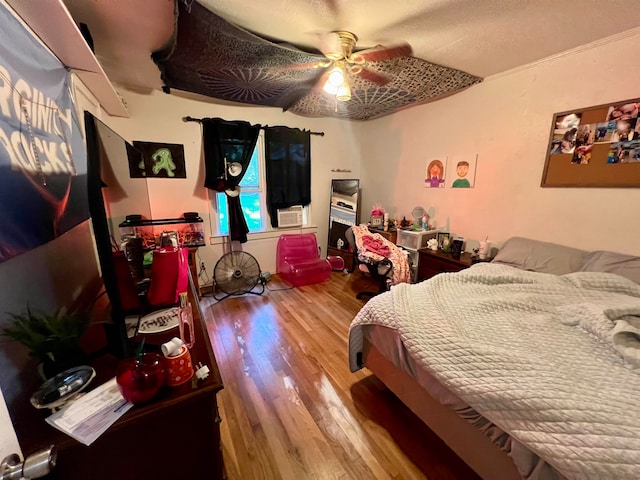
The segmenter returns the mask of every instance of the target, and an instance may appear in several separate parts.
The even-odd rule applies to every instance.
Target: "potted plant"
[[[7,336],[27,347],[30,355],[40,360],[43,377],[48,378],[69,368],[86,363],[86,356],[80,346],[79,340],[89,327],[89,316],[79,313],[68,313],[62,308],[51,314],[40,311],[34,311],[28,306],[26,311],[18,314],[11,313],[7,314],[14,320],[11,325],[2,329],[0,335]]]

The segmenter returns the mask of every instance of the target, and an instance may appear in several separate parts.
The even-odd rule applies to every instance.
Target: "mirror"
[[[128,168],[129,161],[138,161],[136,149],[90,113],[85,111],[85,120],[87,159],[87,184],[89,208],[98,258],[104,284],[111,306],[112,324],[105,327],[110,349],[114,354],[122,356],[127,354],[129,347],[126,340],[125,311],[119,289],[112,241],[120,238],[118,231],[119,221],[132,211],[151,217],[146,179],[129,178],[129,173],[119,171]]]
[[[328,250],[328,254],[336,254],[334,250],[347,251],[349,248],[344,234],[348,227],[359,224],[359,179],[333,179],[331,186],[331,197],[329,227]]]
[[[135,214],[141,215],[143,219],[151,219],[151,209],[148,186],[146,178],[132,178],[130,168],[143,161],[141,153],[134,147],[106,125],[99,120],[94,118],[96,128],[98,147],[100,158],[100,175],[103,185],[102,192],[110,234],[116,241],[120,240],[119,224],[126,220],[126,216]]]

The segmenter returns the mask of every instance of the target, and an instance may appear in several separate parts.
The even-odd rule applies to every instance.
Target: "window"
[[[267,223],[266,218],[264,168],[264,135],[261,131],[248,167],[246,172],[240,183],[241,190],[240,197],[242,207],[249,231],[253,233],[258,232],[265,231]],[[216,205],[218,213],[217,230],[219,235],[229,235],[227,196],[224,192],[217,192],[215,198]]]
[[[264,152],[264,132],[260,132],[253,154],[246,172],[240,183],[241,189],[240,197],[242,207],[250,233],[264,232],[271,229],[266,203],[265,157]],[[218,213],[216,226],[218,235],[229,235],[227,196],[224,192],[217,192],[212,203]],[[303,225],[307,225],[310,217],[310,206],[304,206],[303,211]]]

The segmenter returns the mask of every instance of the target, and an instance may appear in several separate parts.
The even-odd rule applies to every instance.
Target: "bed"
[[[640,258],[606,251],[591,252],[514,236],[505,243],[492,263],[479,263],[461,272],[441,274],[417,285],[401,284],[370,300],[355,317],[349,331],[349,359],[352,372],[365,367],[373,372],[467,463],[484,479],[524,479],[531,480],[599,478],[640,478],[640,364]]]

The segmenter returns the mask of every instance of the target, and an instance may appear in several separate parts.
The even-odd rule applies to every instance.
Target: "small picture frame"
[[[438,248],[446,252],[450,251],[451,246],[451,242],[450,233],[448,232],[438,232],[437,235]],[[446,243],[445,241],[446,238]]]
[[[370,220],[370,225],[373,227],[379,227],[383,226],[383,222],[384,218],[382,215],[371,215]]]

